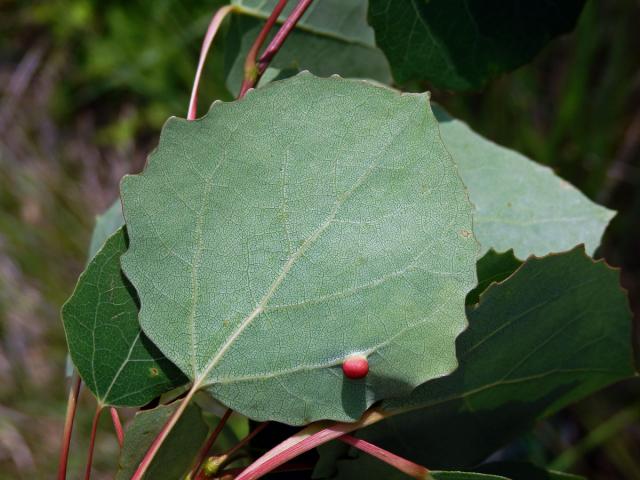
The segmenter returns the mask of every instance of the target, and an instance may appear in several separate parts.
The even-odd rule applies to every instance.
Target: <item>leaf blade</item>
[[[142,175],[127,177],[121,186],[125,212],[132,242],[122,267],[142,298],[141,326],[162,351],[199,385],[204,385],[217,399],[250,417],[300,424],[319,418],[356,419],[378,397],[411,389],[425,378],[447,373],[456,364],[448,344],[464,326],[464,295],[475,282],[476,244],[470,232],[470,207],[462,184],[440,139],[425,96],[403,95],[364,82],[318,78],[305,74],[256,90],[239,102],[214,105],[209,116],[197,122],[171,120],[163,132],[159,147]],[[369,353],[370,375],[363,381],[345,381],[340,370],[341,359],[354,352]],[[425,346],[415,339],[427,334],[432,350],[425,358]],[[254,138],[239,126],[250,121]],[[280,115],[271,119],[276,104]],[[405,369],[408,357],[416,361]],[[179,146],[189,141],[189,150]]]

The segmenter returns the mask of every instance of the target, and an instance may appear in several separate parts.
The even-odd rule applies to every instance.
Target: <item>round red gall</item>
[[[348,378],[353,379],[359,379],[363,378],[368,374],[369,370],[369,366],[367,358],[361,355],[352,355],[344,360],[342,367],[344,375]]]

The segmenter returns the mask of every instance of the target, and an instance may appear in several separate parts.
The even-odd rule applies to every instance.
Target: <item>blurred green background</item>
[[[121,175],[140,170],[168,115],[185,115],[200,42],[212,13],[222,1],[158,0],[147,2],[80,0],[18,1],[0,1],[0,478],[52,478],[56,467],[66,399],[65,372],[66,347],[58,312],[83,267],[94,218],[116,198]],[[436,90],[433,97],[484,135],[550,166],[593,199],[620,212],[608,229],[600,255],[620,268],[636,319],[640,310],[640,52],[640,3],[630,0],[611,2],[590,0],[574,33],[553,42],[529,65],[492,83],[485,91],[461,96]],[[509,447],[540,462],[598,479],[640,479],[640,388],[635,381],[609,388],[536,427],[533,433]],[[225,42],[217,40],[208,62],[200,95],[201,103],[230,97],[223,86],[222,54]],[[93,404],[88,394],[82,396],[70,464],[71,478],[77,478],[83,466]],[[104,427],[98,439],[94,478],[111,478],[117,461],[117,445],[104,415]]]

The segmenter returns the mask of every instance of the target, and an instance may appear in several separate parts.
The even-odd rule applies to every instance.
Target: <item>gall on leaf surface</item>
[[[138,302],[136,292],[120,270],[120,257],[126,251],[128,243],[125,228],[119,228],[98,251],[80,277],[72,295],[62,308],[62,319],[71,358],[84,382],[102,405],[123,406],[142,406],[161,394],[185,383],[187,379],[175,366],[171,364],[142,332],[138,323]]]
[[[254,419],[303,424],[319,419],[355,420],[376,400],[408,392],[427,380],[447,374],[456,367],[454,340],[466,325],[464,298],[476,282],[475,263],[478,247],[471,233],[471,207],[463,184],[442,141],[426,94],[402,94],[370,83],[333,77],[326,80],[304,73],[251,92],[242,100],[228,103],[216,102],[204,118],[191,122],[172,117],[164,127],[159,145],[142,174],[125,177],[120,188],[131,245],[122,259],[123,269],[141,298],[140,324],[147,335],[194,383],[231,408]],[[370,369],[365,379],[347,380],[340,369],[344,358],[358,353],[367,356]]]

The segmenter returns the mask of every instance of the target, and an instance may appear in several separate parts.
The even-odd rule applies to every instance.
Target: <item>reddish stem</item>
[[[236,480],[255,480],[292,459],[318,446],[340,437],[348,433],[375,423],[393,414],[377,409],[366,411],[359,421],[351,423],[325,422],[318,422],[310,425],[291,437],[287,439],[256,460],[239,475]]]
[[[429,470],[421,465],[417,464],[392,453],[366,441],[352,436],[353,435],[345,434],[339,440],[360,450],[390,465],[400,471],[417,480],[424,480],[429,478]]]
[[[201,468],[203,463],[206,458],[209,451],[214,444],[217,438],[225,426],[228,419],[232,412],[231,408],[226,410],[226,411],[205,443],[200,450],[197,457],[194,468],[192,469],[190,474],[187,478],[197,478],[199,472]]]
[[[273,470],[272,473],[289,472],[302,471],[306,471],[314,469],[314,465],[309,464],[299,462],[301,463],[290,463],[281,466]],[[238,468],[234,468],[224,470],[219,474],[222,479],[226,475],[234,478],[241,473],[246,468],[242,467]]]
[[[119,417],[117,409],[114,407],[110,407],[110,412],[115,431],[120,449],[123,449],[124,435],[122,424]]]
[[[246,444],[266,427],[268,426],[269,422],[264,422],[260,424],[252,431],[246,436],[238,443],[229,449],[224,455],[228,458],[230,457]]]
[[[277,21],[280,14],[288,2],[288,0],[280,0],[274,8],[255,40],[248,53],[244,65],[244,78],[238,98],[242,98],[248,89],[253,87],[257,81],[258,69],[256,61],[259,52],[273,26]]]
[[[97,430],[99,419],[103,409],[103,406],[99,404],[94,415],[92,424],[90,442],[89,446],[87,463],[85,473],[84,480],[90,480],[92,467],[93,455],[95,447],[95,442]]]
[[[76,415],[78,398],[81,384],[81,380],[78,374],[74,373],[72,384],[70,388],[68,400],[64,427],[62,441],[62,445],[59,462],[57,480],[65,480],[66,476],[67,466],[74,421]]]
[[[186,396],[180,402],[180,404],[176,410],[171,416],[154,439],[131,479],[132,480],[141,480],[144,476],[161,446],[179,419],[186,409],[189,403],[195,394],[199,387],[199,384],[194,384],[188,392]]]
[[[202,44],[197,70],[194,79],[187,117],[188,120],[195,120],[197,113],[198,89],[202,73],[208,53],[214,38],[220,27],[225,17],[233,10],[233,6],[227,5],[217,10],[212,19],[207,30],[205,37]]]
[[[300,0],[285,21],[260,57],[257,63],[257,69],[256,74],[250,78],[245,78],[238,98],[242,98],[250,88],[253,88],[272,60],[282,46],[288,36],[295,27],[297,23],[310,5],[313,0]]]

